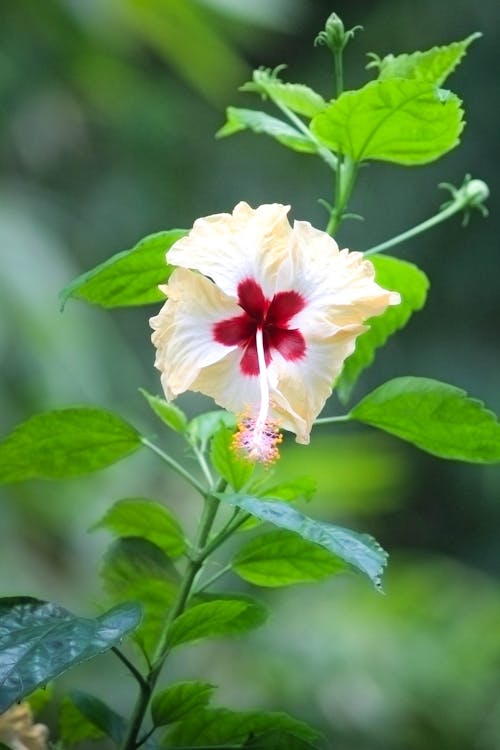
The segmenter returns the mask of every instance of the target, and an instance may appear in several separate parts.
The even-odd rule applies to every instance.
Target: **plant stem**
[[[467,204],[467,200],[457,198],[436,214],[428,219],[408,230],[388,240],[365,251],[364,255],[366,256],[375,254],[401,243],[417,235],[426,231],[436,225],[446,220],[464,209]]]
[[[142,690],[147,688],[147,682],[131,661],[124,655],[120,649],[116,647],[112,647],[111,651],[118,657],[127,668],[137,681]]]
[[[326,230],[328,234],[334,235],[342,222],[345,210],[353,190],[357,174],[358,163],[347,157],[343,157],[339,154],[339,162],[336,175],[335,202]]]
[[[206,496],[207,490],[204,486],[175,460],[163,451],[160,448],[143,436],[141,436],[141,440],[142,444],[154,452],[178,474],[186,480],[197,492],[203,496]]]
[[[131,717],[127,733],[121,746],[121,750],[135,750],[141,745],[138,736],[155,687],[169,652],[168,640],[172,624],[175,620],[185,609],[191,595],[193,584],[198,573],[212,550],[213,545],[206,545],[221,501],[209,493],[203,490],[205,501],[194,546],[194,553],[188,562],[177,597],[167,617],[152,660],[152,666],[146,678],[142,678],[140,684],[140,692]],[[227,484],[222,479],[216,488],[218,492],[222,492]]]
[[[331,151],[320,143],[307,125],[291,110],[280,102],[273,100],[275,105],[281,110],[296,127],[301,132],[314,144],[319,155],[328,165],[334,171],[338,169],[338,159]]]

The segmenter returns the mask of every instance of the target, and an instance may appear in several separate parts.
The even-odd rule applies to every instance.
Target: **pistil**
[[[268,375],[265,354],[262,326],[258,326],[255,333],[255,341],[257,354],[260,395],[260,404],[257,416],[249,412],[244,413],[238,424],[233,443],[236,451],[251,461],[259,462],[269,465],[279,458],[278,444],[283,440],[277,423],[269,418],[270,400]]]

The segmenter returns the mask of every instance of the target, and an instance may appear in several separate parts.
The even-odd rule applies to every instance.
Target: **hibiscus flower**
[[[167,263],[177,267],[162,290],[168,298],[158,315],[151,319],[153,345],[157,348],[155,366],[159,369],[167,401],[190,389],[211,396],[219,405],[241,417],[236,442],[249,458],[266,462],[276,459],[281,428],[294,432],[298,443],[308,444],[312,425],[327,399],[347,357],[353,352],[357,336],[367,329],[363,322],[400,302],[399,294],[385,290],[375,282],[373,265],[359,252],[340,250],[332,237],[303,221],[287,222],[288,205],[268,204],[254,209],[242,201],[231,214],[223,213],[198,219],[189,234],[175,243],[167,254]]]

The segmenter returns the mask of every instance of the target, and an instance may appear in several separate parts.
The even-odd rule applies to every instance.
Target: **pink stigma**
[[[268,365],[272,358],[272,351],[278,351],[287,361],[297,361],[305,355],[306,343],[299,329],[289,328],[290,320],[305,307],[305,301],[301,294],[293,290],[289,291],[279,292],[270,299],[266,298],[260,285],[253,278],[247,278],[239,283],[237,290],[238,294],[238,304],[244,310],[242,314],[221,321],[213,325],[213,334],[215,341],[227,346],[238,346],[243,352],[239,367],[244,375],[259,376],[259,365],[256,346],[256,334],[258,329],[262,330],[265,361]]]

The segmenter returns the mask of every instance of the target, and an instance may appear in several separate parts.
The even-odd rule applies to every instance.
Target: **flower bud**
[[[341,52],[353,36],[356,31],[362,27],[358,26],[346,31],[342,21],[336,13],[332,13],[328,18],[325,25],[325,29],[318,33],[315,42],[316,45],[326,45],[334,53]]]
[[[468,205],[475,207],[482,205],[489,197],[489,190],[488,186],[484,181],[477,179],[471,179],[462,188],[464,196],[467,200]]]

